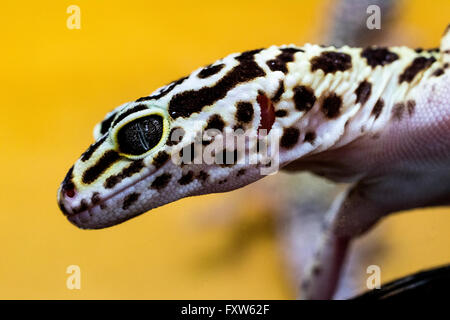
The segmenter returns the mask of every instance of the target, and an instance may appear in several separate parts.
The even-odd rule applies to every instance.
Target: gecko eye
[[[119,151],[124,154],[135,156],[141,155],[149,151],[159,144],[162,138],[164,129],[163,126],[163,118],[158,115],[151,115],[136,119],[128,123],[121,127],[117,134],[117,139]]]
[[[109,131],[109,137],[120,155],[133,160],[141,159],[154,153],[162,147],[166,141],[170,127],[169,118],[166,110],[156,105],[136,105],[124,110],[116,116]]]

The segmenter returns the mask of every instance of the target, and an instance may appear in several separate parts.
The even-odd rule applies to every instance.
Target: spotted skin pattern
[[[94,129],[95,142],[87,149],[69,170],[58,191],[58,205],[70,222],[83,229],[95,229],[113,226],[159,206],[190,196],[234,190],[263,178],[262,169],[271,165],[256,161],[261,129],[265,130],[279,148],[279,168],[293,171],[307,170],[335,181],[352,182],[352,188],[336,199],[327,216],[321,243],[310,272],[301,286],[306,298],[330,298],[336,286],[346,249],[350,240],[367,230],[382,217],[392,212],[419,207],[450,204],[450,143],[447,138],[450,130],[450,31],[448,27],[442,39],[440,48],[428,50],[399,47],[338,48],[313,45],[273,47],[232,54],[161,88],[150,95],[122,105],[110,112]],[[213,154],[216,159],[231,159],[231,162],[202,162],[202,151],[198,146],[207,148],[237,128],[253,139],[246,144],[244,152],[250,161],[242,161],[242,150],[226,147]],[[206,129],[215,130],[215,135],[197,135]]]

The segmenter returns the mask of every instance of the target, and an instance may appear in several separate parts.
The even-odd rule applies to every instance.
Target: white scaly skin
[[[404,47],[392,47],[385,50],[373,49],[322,47],[314,45],[272,47],[251,53],[233,54],[214,63],[212,68],[195,70],[188,78],[173,83],[138,101],[125,104],[112,111],[94,130],[96,142],[74,165],[59,189],[57,202],[70,221],[80,228],[101,228],[115,225],[154,208],[187,196],[233,190],[262,178],[260,164],[238,164],[226,166],[215,164],[178,164],[171,161],[180,149],[193,143],[196,135],[210,124],[223,123],[223,132],[228,132],[237,126],[243,127],[250,135],[257,136],[257,129],[268,120],[261,112],[261,96],[270,99],[276,115],[268,136],[280,143],[280,167],[292,170],[309,170],[337,181],[355,182],[354,192],[343,197],[331,222],[339,221],[339,228],[330,228],[340,237],[351,238],[365,230],[383,215],[397,210],[444,203],[450,192],[450,144],[445,137],[448,131],[450,87],[448,65],[449,59],[450,36],[448,31],[442,41],[440,51],[420,52]],[[142,155],[128,156],[120,152],[124,147],[117,142],[117,134],[124,125],[151,114],[157,114],[163,118],[164,129],[156,146]],[[178,145],[168,142],[169,130],[181,127],[185,133]],[[237,116],[237,106],[243,102],[252,104],[253,117]],[[198,76],[220,65],[218,72],[206,77]],[[312,291],[308,297],[324,297],[330,293]],[[200,97],[193,97],[193,90],[205,93]],[[365,209],[354,204],[358,202],[370,205]],[[282,95],[277,97],[281,82],[284,87]],[[305,92],[305,88],[314,94],[314,100]],[[263,110],[270,110],[270,104],[263,104]],[[113,119],[117,122],[111,129],[108,125]],[[344,207],[358,213],[351,216]],[[287,115],[281,116],[279,110],[285,110]],[[212,117],[220,117],[220,121],[211,121]],[[355,194],[362,199],[353,201]],[[321,277],[328,281],[330,275]],[[367,89],[370,82],[370,95]]]

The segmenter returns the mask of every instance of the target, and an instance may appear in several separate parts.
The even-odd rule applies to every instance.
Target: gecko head
[[[246,163],[237,164],[236,149],[229,151],[223,147],[222,133],[214,130],[204,131],[207,122],[196,119],[172,119],[163,106],[145,102],[126,103],[108,114],[104,121],[97,125],[94,130],[96,141],[85,151],[68,172],[58,191],[58,203],[61,210],[73,224],[84,229],[94,229],[107,227],[118,224],[154,208],[187,196],[232,190],[257,180],[261,176],[257,166]],[[205,147],[210,147],[209,154],[213,156],[211,161],[204,161],[203,154]],[[202,148],[200,161],[196,161],[199,155],[198,147]],[[199,131],[206,135],[198,135]],[[200,118],[205,115],[199,114]]]
[[[157,207],[189,196],[233,190],[251,183],[278,169],[277,162],[271,160],[278,152],[265,152],[269,143],[275,146],[281,141],[280,146],[298,139],[298,130],[284,132],[280,122],[275,121],[275,109],[270,97],[275,97],[278,102],[284,89],[279,73],[267,79],[266,73],[254,59],[262,50],[255,50],[237,54],[232,54],[207,67],[196,70],[191,75],[173,82],[150,95],[120,106],[106,115],[105,119],[94,128],[95,141],[70,169],[58,191],[58,202],[62,211],[72,223],[81,228],[103,228],[117,224]],[[272,48],[274,54],[279,54],[278,49]],[[281,130],[285,139],[279,139]]]
[[[117,108],[95,127],[94,134],[96,141],[85,151],[68,172],[58,191],[58,203],[60,208],[72,223],[81,228],[102,228],[122,222],[140,213],[143,208],[142,201],[151,193],[147,182],[151,175],[164,167],[170,158],[166,150],[166,142],[170,128],[169,117],[165,109],[155,104],[133,102],[125,104]]]

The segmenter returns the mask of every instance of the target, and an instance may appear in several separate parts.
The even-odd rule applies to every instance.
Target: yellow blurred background
[[[320,40],[323,25],[329,18],[331,1],[268,0],[250,1],[110,1],[75,0],[71,1],[2,1],[0,71],[0,83],[3,113],[0,119],[1,172],[0,189],[0,299],[92,299],[96,298],[129,299],[211,299],[215,298],[258,299],[290,299],[296,296],[295,286],[287,274],[270,215],[264,214],[265,200],[250,187],[229,193],[185,199],[153,211],[116,227],[93,231],[79,230],[66,221],[56,205],[56,191],[67,170],[91,142],[93,125],[115,106],[148,94],[157,88],[229,53],[278,44],[316,42]],[[382,266],[382,282],[428,267],[450,262],[450,209],[442,208],[392,216],[383,221],[373,232],[382,233],[383,251],[380,260],[371,262]],[[448,0],[419,1],[413,0],[403,7],[396,23],[401,35],[398,44],[427,47],[436,47],[449,20],[450,4]],[[73,3],[81,8],[81,30],[68,30],[66,8]],[[81,290],[68,290],[66,268],[70,265],[79,265],[81,269]],[[220,221],[208,222],[217,210]],[[237,204],[229,209],[230,217],[225,206],[230,203]]]

